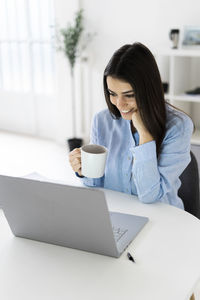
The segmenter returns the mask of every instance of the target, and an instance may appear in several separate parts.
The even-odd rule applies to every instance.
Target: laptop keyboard
[[[126,229],[124,229],[116,227],[112,227],[113,229],[114,237],[116,242],[118,242],[121,238],[128,230]]]

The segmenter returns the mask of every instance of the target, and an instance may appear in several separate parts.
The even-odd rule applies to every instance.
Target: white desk
[[[106,195],[110,210],[113,210],[148,216],[151,220],[128,248],[136,260],[135,264],[128,260],[126,256],[127,251],[118,259],[85,252],[14,237],[11,233],[2,211],[0,209],[0,299],[5,300],[79,300],[103,300],[133,299],[142,300],[188,300],[200,277],[200,221],[191,215],[173,207],[162,204],[153,204],[147,205],[139,203],[137,199],[132,196],[107,190]]]

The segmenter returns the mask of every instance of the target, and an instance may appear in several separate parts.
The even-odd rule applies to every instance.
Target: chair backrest
[[[180,177],[181,183],[181,187],[179,188],[178,195],[182,200],[184,204],[185,210],[200,219],[200,205],[199,184],[199,179],[198,164],[196,159],[193,153],[191,152],[190,151],[191,157],[191,161],[184,171],[183,172]]]

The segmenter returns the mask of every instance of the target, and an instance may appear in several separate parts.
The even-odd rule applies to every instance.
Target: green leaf
[[[68,57],[70,64],[72,68],[74,67],[77,55],[77,50],[79,41],[84,28],[83,27],[83,8],[76,13],[75,19],[75,23],[74,26],[70,24],[69,24],[67,28],[62,28],[60,31],[60,33],[63,37],[63,47],[65,55]]]

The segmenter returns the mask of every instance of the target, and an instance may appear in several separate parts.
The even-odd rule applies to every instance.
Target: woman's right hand
[[[82,176],[81,171],[81,148],[76,148],[70,152],[69,155],[69,161],[73,170],[79,174],[79,176]]]

